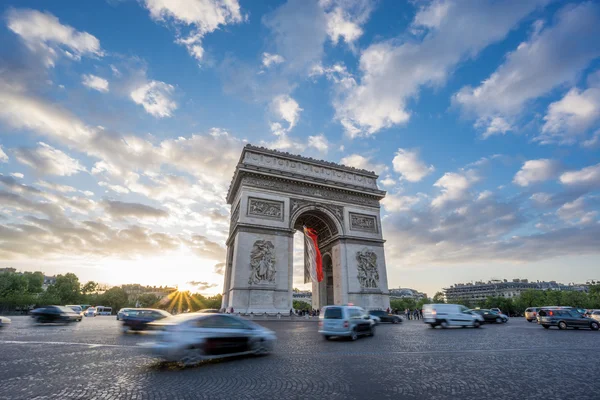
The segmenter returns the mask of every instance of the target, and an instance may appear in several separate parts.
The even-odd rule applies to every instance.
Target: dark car
[[[388,322],[396,324],[397,323],[401,323],[402,319],[397,315],[392,314],[382,310],[372,310],[374,311],[369,311],[369,314],[378,317],[380,320],[380,322]]]
[[[501,323],[506,322],[505,318],[500,314],[496,313],[496,312],[489,309],[473,309],[468,311],[475,313],[476,313],[482,316],[484,320],[485,323]]]
[[[552,326],[557,326],[558,328],[563,330],[569,328],[580,329],[580,328],[596,330],[600,330],[600,322],[591,318],[587,317],[579,312],[575,309],[568,309],[558,308],[556,309],[541,309],[538,313],[538,321],[545,329],[549,329]]]
[[[141,331],[146,330],[150,327],[148,325],[152,322],[172,316],[171,314],[163,310],[157,309],[131,309],[121,317],[122,323],[122,329],[124,333],[130,330],[135,331]]]
[[[71,308],[63,306],[57,306],[47,306],[38,308],[31,311],[32,316],[37,322],[42,323],[68,323],[77,321],[81,321],[82,317],[79,313],[74,312]]]

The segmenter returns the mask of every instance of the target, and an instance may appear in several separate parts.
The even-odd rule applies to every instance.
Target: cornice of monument
[[[292,154],[250,145],[246,145],[243,150],[227,193],[227,202],[231,204],[236,193],[243,175],[254,174],[267,179],[281,179],[291,182],[297,182],[304,185],[313,185],[336,191],[344,191],[356,195],[369,197],[380,200],[387,194],[376,186],[378,175],[372,172],[355,168]]]

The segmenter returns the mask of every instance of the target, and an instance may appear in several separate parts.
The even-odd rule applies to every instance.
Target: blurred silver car
[[[186,366],[196,364],[204,360],[249,354],[263,355],[271,352],[276,340],[276,335],[271,331],[255,323],[233,315],[221,314],[193,313],[185,313],[163,319],[149,324],[150,329],[158,331],[158,342],[140,344],[149,354],[167,361],[173,361],[180,362]]]
[[[593,319],[597,321],[600,321],[600,310],[593,310],[589,316]]]
[[[11,320],[10,319],[6,317],[0,316],[0,328],[6,327],[10,325],[11,324]]]

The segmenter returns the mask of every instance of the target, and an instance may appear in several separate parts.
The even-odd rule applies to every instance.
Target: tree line
[[[590,309],[600,309],[600,285],[591,285],[588,292],[570,291],[537,290],[533,289],[522,292],[520,296],[512,298],[498,297],[489,297],[484,300],[479,301],[475,301],[468,299],[459,299],[455,303],[464,305],[470,308],[499,308],[505,313],[512,315],[522,315],[526,308],[532,307],[555,306],[569,306]],[[418,301],[411,299],[392,299],[390,302],[392,309],[402,311],[407,310],[422,309],[424,304],[433,304],[444,303],[444,296],[442,292],[438,292],[433,298],[422,299]]]
[[[42,272],[29,272],[19,273],[7,271],[0,273],[0,312],[9,313],[45,305],[85,304],[109,306],[116,312],[121,308],[138,306],[164,309],[170,312],[196,311],[201,309],[221,307],[221,295],[206,297],[197,293],[179,292],[175,289],[164,289],[165,295],[160,296],[153,293],[138,293],[129,296],[127,289],[133,285],[116,286],[106,289],[94,281],[89,281],[84,284],[80,283],[79,279],[74,273],[67,273],[63,275],[57,275],[54,283],[49,285],[45,291],[43,290],[44,276]],[[142,285],[134,285],[138,288],[143,289]]]

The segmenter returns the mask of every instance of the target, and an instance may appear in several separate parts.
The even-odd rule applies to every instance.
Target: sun
[[[178,289],[178,291],[183,292],[190,291],[188,292],[193,293],[197,292],[197,287],[187,282],[183,283],[180,283],[177,285]]]

